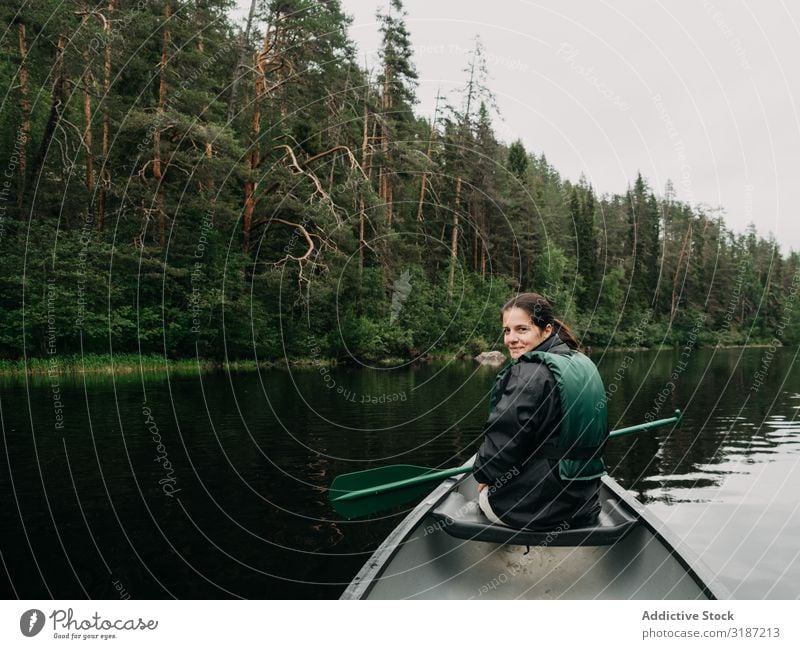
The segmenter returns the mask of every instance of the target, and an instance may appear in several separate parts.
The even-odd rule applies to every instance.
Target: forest
[[[800,256],[751,228],[737,233],[728,228],[720,211],[677,201],[673,187],[655,188],[639,174],[623,194],[598,194],[585,178],[564,179],[533,143],[498,141],[491,77],[479,36],[467,58],[460,93],[439,97],[432,117],[419,114],[414,53],[401,0],[392,0],[377,14],[382,46],[375,68],[369,70],[348,35],[349,19],[337,0],[253,0],[245,25],[232,21],[229,0],[40,0],[4,2],[0,54],[0,301],[0,359],[45,358],[54,354],[153,354],[173,358],[362,362],[436,354],[470,354],[501,347],[499,308],[516,290],[543,292],[587,348],[632,347],[800,343]]]

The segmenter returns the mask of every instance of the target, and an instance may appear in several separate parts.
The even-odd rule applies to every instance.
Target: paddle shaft
[[[349,501],[368,496],[372,496],[396,490],[429,482],[442,480],[448,477],[470,472],[474,467],[473,463],[442,470],[434,470],[424,475],[393,482],[347,493],[332,499],[334,503]],[[618,437],[644,431],[663,426],[680,423],[682,416],[681,411],[676,409],[673,417],[653,421],[629,427],[611,431],[608,437]]]
[[[663,426],[672,423],[679,424],[682,418],[681,410],[675,409],[673,417],[653,421],[625,428],[620,429],[610,432],[609,437],[617,437],[640,432]]]

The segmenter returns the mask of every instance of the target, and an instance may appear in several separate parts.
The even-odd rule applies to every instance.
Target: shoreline
[[[187,375],[225,371],[252,371],[260,369],[274,369],[328,367],[348,366],[352,364],[340,362],[333,358],[301,358],[277,361],[234,360],[226,361],[202,358],[171,359],[153,355],[140,356],[135,354],[105,355],[90,354],[82,356],[69,355],[10,360],[0,360],[0,377],[45,376],[54,373],[61,375],[93,375],[170,374]],[[375,366],[384,367],[426,364],[432,362],[472,360],[474,355],[462,352],[448,351],[428,354],[422,359],[408,359],[397,357],[391,357],[369,362]],[[623,353],[655,351],[675,351],[681,347],[663,345],[659,348],[635,347],[611,347],[590,349],[590,357],[609,353]],[[719,345],[712,347],[703,347],[698,349],[726,349],[767,348],[772,345],[765,343],[754,343],[746,345]]]

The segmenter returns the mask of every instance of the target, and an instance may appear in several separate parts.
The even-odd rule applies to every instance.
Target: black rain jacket
[[[598,498],[600,479],[584,480],[562,480],[559,475],[558,460],[536,457],[537,449],[557,445],[561,415],[560,399],[555,378],[544,363],[527,361],[523,358],[506,372],[495,387],[495,404],[486,423],[483,442],[476,457],[474,472],[476,480],[489,485],[488,501],[493,511],[508,526],[519,529],[553,529],[566,523],[571,528],[594,524],[600,509]],[[533,350],[558,354],[568,354],[571,350],[555,333]]]

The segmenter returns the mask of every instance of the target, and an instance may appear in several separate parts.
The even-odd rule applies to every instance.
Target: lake
[[[337,474],[398,462],[445,468],[465,461],[476,451],[487,412],[487,394],[496,370],[465,361],[375,368],[294,368],[167,377],[115,376],[0,378],[0,408],[3,436],[0,482],[3,517],[0,582],[4,598],[335,598],[408,508],[362,521],[340,521],[327,503],[326,488]],[[609,473],[654,511],[696,551],[736,598],[797,598],[800,594],[800,422],[800,378],[795,347],[617,353],[593,354],[606,384],[612,429],[670,415],[676,407],[684,410],[683,425],[610,440],[606,455]]]

